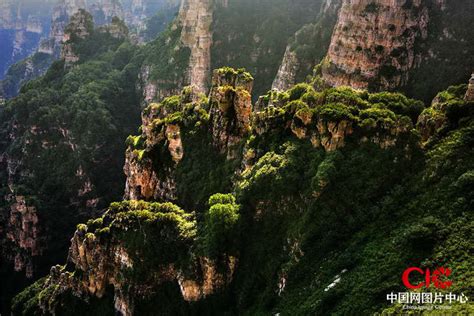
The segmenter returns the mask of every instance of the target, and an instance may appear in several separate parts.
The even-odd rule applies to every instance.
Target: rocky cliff
[[[319,64],[327,52],[342,1],[340,0],[326,0],[321,2],[321,7],[319,15],[312,21],[304,26],[291,38],[277,74],[272,84],[272,89],[283,91],[288,89],[296,83],[304,80],[311,73],[308,70],[312,69]]]
[[[140,77],[145,105],[155,101],[161,101],[166,97],[178,93],[185,86],[192,85],[197,93],[208,93],[210,78],[212,35],[211,25],[213,21],[213,13],[214,5],[212,1],[185,0],[181,4],[177,18],[168,29],[158,40],[162,43],[157,56],[149,57],[144,63]]]
[[[347,85],[358,89],[385,90],[393,90],[407,84],[409,71],[419,63],[420,56],[416,50],[416,45],[427,37],[429,14],[426,2],[421,0],[411,1],[374,1],[370,0],[354,1],[347,0],[343,2],[334,31],[327,57],[322,70],[323,77],[330,85],[335,86]]]
[[[202,126],[205,139],[201,140],[205,142],[208,135],[212,135],[211,144],[206,144],[207,147],[214,148],[230,159],[234,159],[236,147],[248,133],[250,129],[250,117],[252,110],[251,96],[253,79],[248,73],[242,71],[238,72],[229,68],[214,71],[209,101],[193,86],[186,88],[180,96],[176,96],[165,99],[162,103],[149,105],[142,114],[142,134],[128,139],[129,147],[126,154],[125,173],[127,177],[124,199],[139,200],[170,201],[177,201],[183,198],[180,194],[182,189],[177,187],[177,178],[183,164],[186,165],[188,156],[184,134],[190,124],[182,115],[191,115]]]
[[[2,45],[0,52],[0,80],[2,79],[9,67],[24,58],[35,52],[40,42],[48,33],[50,22],[50,13],[54,4],[53,1],[46,1],[40,5],[37,3],[30,3],[24,1],[3,1],[0,5],[0,38]]]
[[[77,0],[68,0],[54,1],[48,1],[37,10],[36,4],[32,4],[27,2],[19,4],[7,2],[0,9],[2,16],[0,23],[0,36],[5,45],[1,53],[0,60],[6,63],[3,67],[0,63],[1,80],[5,74],[5,80],[0,83],[1,87],[0,92],[3,97],[8,99],[17,95],[21,86],[28,81],[44,74],[53,61],[60,57],[65,34],[65,29],[73,15],[77,13],[80,9],[84,9],[91,13],[96,25],[104,25],[112,23],[114,18],[121,18],[130,29],[136,41],[144,41],[142,34],[147,28],[147,20],[161,10],[172,16],[177,5],[177,0],[144,1],[98,0],[91,1]],[[17,17],[13,16],[17,10]]]
[[[44,313],[70,313],[79,300],[95,298],[103,300],[108,297],[113,299],[113,306],[108,306],[108,310],[114,310],[117,314],[125,316],[136,315],[146,301],[161,298],[166,291],[171,295],[178,294],[182,297],[172,298],[177,304],[191,304],[220,290],[232,280],[237,263],[235,258],[231,257],[218,261],[203,257],[191,257],[192,242],[196,237],[196,223],[193,217],[171,204],[165,204],[137,202],[126,202],[112,206],[104,217],[79,226],[73,238],[69,254],[69,265],[73,265],[74,273],[68,272],[65,267],[57,266],[52,268],[50,276],[44,281],[44,286],[54,290],[40,301],[40,310]],[[132,237],[141,239],[140,234],[145,230],[149,232],[150,243],[145,239],[143,245],[134,243]],[[60,301],[69,295],[74,301],[73,306],[64,306]],[[179,251],[170,254],[170,247],[179,247]],[[173,307],[169,306],[169,310],[181,311],[179,306]],[[150,260],[143,265],[143,256]],[[140,225],[141,220],[146,221],[145,226]],[[160,238],[162,234],[168,235],[165,239]],[[158,314],[164,312],[158,308]],[[125,235],[130,239],[124,240]]]
[[[441,93],[431,107],[420,115],[423,105],[400,94],[386,93],[371,94],[347,88],[328,89],[317,92],[312,84],[299,84],[284,92],[272,92],[262,98],[263,110],[251,108],[252,77],[246,72],[225,68],[214,71],[209,99],[187,88],[179,95],[151,105],[143,111],[141,135],[128,138],[126,167],[127,183],[125,198],[133,200],[112,204],[105,215],[78,227],[71,244],[67,266],[55,266],[46,278],[15,299],[14,310],[17,314],[34,305],[42,314],[63,313],[76,308],[92,313],[100,309],[123,315],[149,315],[224,312],[238,313],[253,308],[263,311],[270,309],[259,299],[276,300],[272,312],[280,311],[313,313],[332,304],[331,298],[323,295],[334,287],[346,289],[345,285],[333,285],[334,275],[348,282],[365,274],[360,269],[341,269],[351,262],[353,242],[361,242],[361,251],[370,251],[371,247],[357,238],[338,247],[343,254],[322,255],[313,249],[314,243],[328,250],[337,246],[330,240],[317,241],[328,233],[324,219],[358,231],[366,238],[372,238],[373,230],[365,227],[368,208],[376,198],[381,205],[377,212],[402,212],[404,207],[393,201],[400,190],[414,190],[405,180],[425,161],[419,135],[432,139],[429,166],[412,179],[424,187],[431,185],[435,191],[442,188],[421,176],[433,171],[438,161],[433,155],[441,150],[436,141],[449,130],[460,133],[471,116],[472,104],[462,101],[467,89],[465,84]],[[401,225],[403,234],[397,232],[389,237],[378,236],[371,241],[386,250],[396,266],[384,274],[387,278],[405,259],[393,246],[393,238],[418,238],[417,227]],[[320,299],[307,306],[295,303],[312,298],[296,295],[303,288],[310,288]],[[432,129],[424,123],[434,119],[438,110],[445,116],[444,129]],[[353,299],[349,291],[344,295],[362,310],[377,310]],[[249,280],[249,272],[264,266],[271,270]],[[424,192],[414,193],[415,203],[428,203]],[[316,272],[314,279],[298,278],[301,270]],[[336,307],[342,314],[349,311],[341,298]],[[328,274],[318,275],[318,269],[332,269],[326,265],[338,264]],[[365,219],[341,219],[355,211]],[[424,227],[430,231],[429,225],[445,225],[429,218]],[[194,211],[185,211],[166,201],[172,201]],[[149,303],[167,297],[159,307]],[[398,278],[390,278],[391,287],[399,283]],[[356,264],[365,269],[370,264],[364,261]],[[311,288],[307,282],[318,282],[321,286]],[[335,229],[333,238],[346,234]],[[320,260],[321,268],[314,268],[314,260]],[[340,203],[348,204],[341,209],[333,208]],[[411,247],[409,257],[419,252]],[[441,247],[445,247],[444,240],[435,242]],[[233,194],[214,194],[225,190]],[[453,111],[458,111],[459,117],[452,116]],[[452,260],[463,260],[453,254]],[[466,144],[457,149],[464,152]],[[355,196],[361,205],[354,204]]]
[[[93,16],[81,8],[78,12],[71,16],[71,18],[67,28],[64,30],[64,34],[62,42],[63,44],[61,50],[61,59],[63,59],[66,67],[68,67],[79,61],[78,52],[74,51],[74,45],[90,36],[94,30]]]
[[[181,38],[182,43],[191,50],[189,65],[187,72],[187,83],[196,87],[198,93],[208,93],[208,82],[210,77],[212,36],[211,27],[213,21],[212,0],[202,1],[184,0],[181,5],[178,19],[182,29]]]
[[[326,82],[332,86],[346,85],[359,89],[368,89],[372,91],[391,90],[404,91],[429,103],[439,89],[444,89],[449,85],[461,82],[465,76],[469,74],[472,62],[472,44],[466,39],[468,35],[463,25],[471,24],[474,11],[472,3],[466,1],[458,2],[431,1],[427,0],[374,1],[370,0],[354,1],[348,0],[342,2],[326,58],[322,64],[322,76]],[[454,50],[461,52],[462,57],[451,55]],[[440,66],[443,70],[436,76],[432,75]]]
[[[78,221],[88,218],[109,203],[121,196],[123,179],[121,175],[124,160],[121,155],[110,156],[109,148],[116,148],[120,154],[125,148],[122,140],[127,137],[138,123],[140,110],[135,95],[135,87],[124,83],[121,77],[109,77],[112,66],[119,72],[130,62],[134,48],[128,41],[127,28],[121,20],[114,19],[110,25],[94,28],[90,14],[80,9],[65,31],[68,37],[64,54],[65,60],[55,62],[44,77],[32,82],[19,97],[4,103],[0,111],[0,236],[0,268],[2,297],[0,304],[1,313],[9,313],[9,300],[21,284],[30,283],[46,272],[56,256],[64,256],[70,235]],[[116,171],[104,176],[96,177],[101,172],[91,171],[101,165],[115,166]],[[100,57],[107,53],[108,57],[117,54],[119,62],[114,66]],[[89,137],[81,137],[87,122],[96,124],[97,130],[92,132],[91,126],[87,127]],[[68,67],[79,58],[86,65]],[[69,87],[60,94],[56,93],[64,83]],[[118,83],[108,93],[104,91],[112,86],[103,83]],[[94,50],[89,48],[98,42],[102,45]],[[94,67],[86,62],[95,57]],[[138,72],[131,71],[130,76],[137,78]],[[85,159],[79,158],[83,153],[90,158]],[[113,104],[113,111],[104,104]],[[120,53],[116,52],[123,43]]]
[[[214,1],[202,1],[188,0],[182,2],[178,16],[172,26],[161,40],[162,46],[154,59],[149,58],[142,70],[141,83],[146,105],[153,101],[159,101],[168,96],[178,93],[184,86],[193,85],[202,93],[208,93],[212,75],[210,70],[227,66],[248,69],[256,79],[255,83],[256,95],[264,93],[270,89],[283,57],[288,40],[302,26],[316,19],[323,8],[321,1],[311,2],[300,0],[290,6],[285,0],[271,1],[267,0],[256,3],[248,0]],[[312,66],[305,63],[297,74],[302,77],[303,68]],[[303,69],[306,76],[308,69]],[[331,8],[324,12],[332,12]],[[174,67],[169,66],[174,62]]]
[[[231,313],[236,314],[314,314],[322,310],[337,314],[373,314],[385,306],[377,300],[381,293],[400,290],[398,272],[417,257],[427,259],[413,264],[432,266],[444,260],[461,265],[459,290],[466,291],[471,287],[464,263],[472,240],[469,223],[472,197],[472,117],[471,86],[461,85],[440,93],[430,107],[397,93],[371,93],[346,87],[327,88],[318,77],[309,76],[306,83],[291,85],[298,77],[310,75],[332,33],[323,18],[336,25],[328,57],[320,68],[324,79],[350,80],[356,88],[404,84],[419,76],[427,57],[423,54],[403,54],[374,43],[414,46],[420,38],[425,53],[430,42],[432,11],[417,1],[367,3],[346,0],[339,12],[338,1],[302,1],[285,8],[286,1],[184,1],[178,19],[154,42],[136,47],[126,37],[123,22],[92,30],[88,25],[91,17],[81,11],[72,20],[76,26],[67,35],[64,55],[69,67],[61,61],[54,63],[46,76],[26,86],[22,94],[0,108],[0,193],[0,235],[4,252],[0,273],[6,278],[15,271],[37,278],[36,261],[43,268],[59,261],[77,222],[93,217],[125,191],[126,202],[111,205],[106,214],[76,228],[65,267],[54,267],[49,275],[15,298],[13,314],[27,314],[33,309],[40,314],[66,314],[71,312],[134,315]],[[360,78],[331,66],[331,56],[348,66],[374,67],[374,77]],[[125,162],[123,141],[138,124],[140,105],[146,103],[139,135],[127,138]],[[221,63],[251,66],[252,73],[223,67],[210,74],[210,66]],[[348,36],[350,30],[371,57],[357,58],[361,53]],[[264,94],[254,106],[251,99],[269,88],[277,73],[277,90]],[[386,79],[386,63],[400,65],[400,74]],[[461,44],[465,35],[451,34],[448,27],[444,37]],[[333,47],[340,35],[345,53]],[[2,286],[14,292],[10,277]],[[435,7],[449,13],[449,2]],[[362,280],[369,278],[376,286],[367,288]],[[426,31],[417,28],[424,25],[427,11],[429,17]],[[321,39],[321,46],[314,45],[313,39]],[[369,36],[362,36],[367,27]]]

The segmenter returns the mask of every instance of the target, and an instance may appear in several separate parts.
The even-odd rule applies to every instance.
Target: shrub
[[[308,84],[302,83],[295,85],[294,87],[287,91],[289,95],[289,101],[297,100],[301,99],[304,94],[314,89]]]
[[[204,230],[204,247],[207,255],[214,257],[219,254],[232,252],[234,250],[236,230],[236,226],[240,216],[239,211],[240,206],[235,203],[235,197],[231,194],[216,194],[210,197],[209,202],[210,207],[205,215]]]
[[[231,194],[223,194],[217,193],[219,194],[215,194],[209,198],[209,206],[213,206],[217,204],[234,204],[237,202],[236,201],[235,197]]]

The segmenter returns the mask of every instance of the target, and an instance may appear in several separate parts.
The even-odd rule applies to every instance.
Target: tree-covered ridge
[[[439,94],[431,108],[423,109],[422,103],[394,93],[370,93],[344,88],[319,89],[317,82],[297,85],[285,92],[268,94],[260,99],[260,107],[250,115],[250,128],[242,133],[236,127],[247,121],[245,91],[251,91],[251,79],[245,73],[224,69],[217,72],[209,98],[195,94],[188,88],[180,95],[149,106],[143,113],[141,135],[128,138],[127,162],[136,166],[137,177],[155,174],[157,180],[175,187],[171,196],[175,205],[136,201],[113,204],[104,216],[78,227],[71,249],[84,246],[88,251],[109,256],[120,248],[122,261],[101,269],[83,262],[80,255],[74,255],[72,261],[18,296],[14,302],[17,313],[48,306],[50,311],[63,311],[64,303],[73,300],[76,308],[93,308],[89,312],[112,314],[112,296],[124,303],[130,313],[141,315],[219,313],[255,315],[273,313],[302,315],[313,314],[347,315],[356,312],[362,314],[397,310],[398,306],[389,307],[385,297],[390,292],[405,291],[400,280],[401,272],[409,266],[431,267],[447,266],[453,269],[454,290],[472,296],[472,228],[473,112],[473,104],[463,100],[466,85],[451,88]],[[198,264],[191,258],[205,258],[228,273],[224,279],[199,277],[203,261]],[[111,286],[101,297],[95,292],[77,285],[91,283],[93,273],[115,276],[102,283]],[[191,274],[192,283],[177,283],[173,273],[162,274],[163,265],[171,264]],[[472,303],[453,306],[456,312],[472,312]],[[213,280],[212,292],[200,287],[203,280]],[[158,308],[151,303],[165,296],[168,300]],[[443,116],[443,123],[434,128],[425,122],[436,121]],[[125,297],[123,283],[132,284]],[[55,288],[58,280],[66,280],[59,289]],[[136,292],[145,283],[148,290]],[[201,295],[189,295],[190,288]]]
[[[139,98],[131,81],[135,81],[138,75],[137,63],[140,59],[135,56],[137,48],[125,37],[118,38],[106,28],[91,30],[86,38],[71,38],[69,42],[80,56],[78,64],[66,67],[63,60],[55,62],[44,76],[25,85],[17,98],[8,101],[0,108],[1,160],[0,208],[3,215],[0,223],[5,229],[2,234],[2,280],[2,295],[5,300],[15,291],[13,284],[26,282],[17,274],[12,273],[14,259],[19,256],[31,267],[33,277],[47,273],[50,265],[66,254],[68,241],[78,221],[84,220],[111,202],[120,198],[123,190],[123,163],[124,139],[138,124],[140,115]],[[38,238],[31,242],[34,246],[23,246],[20,237],[8,238],[3,235],[15,230],[14,223],[8,215],[18,199],[25,197],[26,207],[34,209],[34,217],[38,219],[38,227],[28,227],[36,232]],[[97,47],[99,39],[100,49],[85,49]],[[19,266],[15,269],[25,269]]]

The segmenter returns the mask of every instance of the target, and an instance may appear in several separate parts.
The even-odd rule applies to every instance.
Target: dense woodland
[[[43,253],[30,259],[35,273],[28,278],[13,269],[14,253],[26,261],[31,255],[12,241],[6,229],[0,229],[1,256],[7,259],[0,267],[1,312],[11,311],[14,315],[277,315],[402,315],[402,305],[386,302],[387,293],[407,291],[400,282],[401,271],[411,266],[430,268],[445,266],[453,269],[453,292],[473,297],[474,194],[474,101],[466,97],[468,89],[467,64],[451,66],[449,42],[438,43],[439,29],[433,29],[419,50],[435,45],[439,53],[434,60],[425,59],[413,72],[409,83],[398,92],[356,90],[349,87],[329,87],[321,76],[321,66],[337,16],[321,12],[321,3],[294,6],[287,1],[251,3],[243,0],[215,13],[211,66],[216,68],[208,94],[197,94],[185,84],[191,49],[181,45],[181,27],[171,22],[172,10],[161,12],[148,21],[147,43],[138,45],[131,34],[118,37],[94,25],[89,15],[88,36],[68,40],[79,61],[70,66],[62,59],[54,61],[45,75],[24,84],[18,96],[0,104],[0,228],[12,226],[9,211],[19,195],[37,212],[40,236],[36,244]],[[301,62],[296,75],[298,82],[285,91],[269,91],[288,44]],[[127,179],[124,166],[159,183],[164,195],[140,195],[138,200],[123,198]],[[190,300],[183,293],[183,279],[201,285],[212,268],[216,278],[214,291]],[[150,70],[147,79],[156,82],[159,89],[173,91],[177,94],[148,104],[143,100],[146,83],[142,81],[144,69]],[[474,314],[473,302],[452,304],[452,313]],[[470,18],[455,5],[449,7],[449,17],[460,22]],[[453,28],[463,39],[468,31],[455,21]],[[472,52],[472,39],[462,42],[463,51]],[[446,67],[437,72],[439,59],[446,59]],[[447,20],[436,15],[438,28]],[[182,146],[176,149],[169,145],[178,140]],[[117,253],[123,254],[119,265],[115,264]],[[451,80],[435,80],[436,73]],[[127,28],[122,21],[114,20],[123,29]],[[169,127],[179,131],[170,136]],[[470,6],[461,0],[459,7]]]

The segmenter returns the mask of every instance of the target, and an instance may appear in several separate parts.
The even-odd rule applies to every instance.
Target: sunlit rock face
[[[417,43],[427,37],[428,25],[428,9],[424,0],[407,1],[389,0],[345,0],[342,5],[326,59],[322,68],[323,77],[327,83],[333,86],[347,85],[357,89],[392,90],[407,83],[409,70],[415,67],[419,61],[419,57],[416,47]]]
[[[214,71],[212,82],[213,86],[210,93],[211,111],[210,109],[211,131],[214,144],[222,153],[226,153],[229,159],[235,157],[234,147],[239,144],[244,137],[250,130],[250,121],[252,110],[252,101],[251,96],[253,85],[253,78],[244,72],[240,73],[224,69]]]
[[[179,17],[183,30],[181,36],[182,43],[191,49],[191,53],[189,67],[187,71],[187,75],[189,84],[196,87],[199,93],[206,93],[210,74],[211,60],[211,51],[212,39],[211,26],[213,19],[212,0],[186,0],[182,2]]]
[[[469,79],[468,89],[465,96],[465,101],[472,102],[474,102],[474,72],[471,76],[470,81]]]

